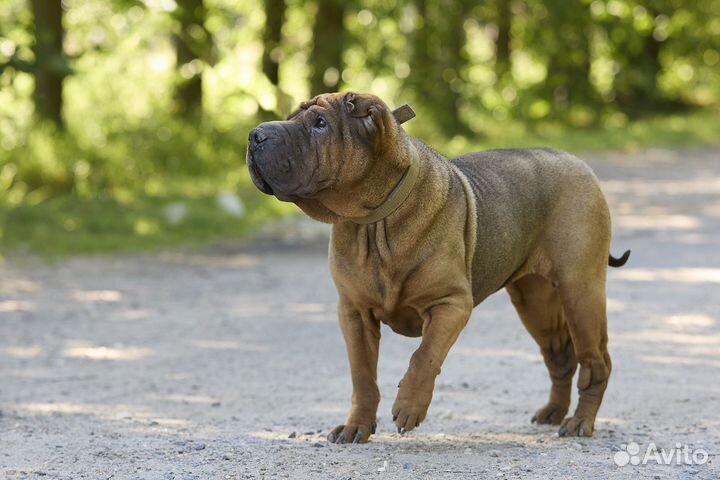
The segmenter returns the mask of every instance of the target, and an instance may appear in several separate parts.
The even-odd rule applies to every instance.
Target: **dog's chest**
[[[355,255],[345,253],[330,260],[336,283],[342,294],[348,297],[358,308],[371,311],[374,317],[389,326],[397,333],[408,336],[421,336],[423,319],[420,313],[424,309],[422,292],[423,286],[418,277],[418,272],[414,265],[402,261],[404,255],[393,255],[391,251],[384,249],[380,246],[366,244],[367,250]]]

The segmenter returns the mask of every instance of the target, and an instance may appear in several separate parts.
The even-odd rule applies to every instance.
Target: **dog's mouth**
[[[302,198],[302,196],[294,193],[287,193],[276,187],[273,187],[263,175],[255,160],[252,152],[248,152],[247,159],[247,163],[251,178],[254,184],[259,190],[268,195],[272,195],[284,202],[294,202]]]
[[[248,151],[247,158],[247,163],[250,174],[251,179],[257,188],[264,193],[268,195],[273,195],[274,193],[272,186],[268,183],[262,175],[253,157],[253,153]]]

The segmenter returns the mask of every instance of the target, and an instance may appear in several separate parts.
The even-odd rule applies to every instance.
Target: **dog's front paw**
[[[352,424],[340,425],[334,428],[328,435],[327,440],[332,443],[342,444],[349,443],[367,443],[369,439],[370,435],[374,434],[376,429],[376,424],[374,423],[368,425],[356,424]]]
[[[434,378],[422,378],[412,377],[409,372],[401,381],[398,386],[399,387],[398,394],[392,408],[393,420],[397,426],[398,433],[403,434],[410,431],[419,426],[421,422],[425,419],[429,406],[432,400],[434,385]]]
[[[583,417],[578,417],[574,416],[568,418],[563,421],[558,433],[559,436],[575,436],[590,437],[593,435],[594,427],[594,419]]]
[[[398,398],[395,402],[392,409],[393,419],[397,427],[399,433],[403,434],[419,426],[421,422],[425,419],[430,403],[424,404]]]
[[[559,404],[552,402],[548,402],[546,405],[536,411],[531,420],[532,423],[536,423],[540,425],[546,424],[555,425],[560,425],[568,411],[568,407],[559,405]]]

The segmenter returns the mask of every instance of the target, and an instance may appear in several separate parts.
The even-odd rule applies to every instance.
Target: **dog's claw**
[[[355,438],[354,438],[352,443],[357,444],[362,443],[362,435],[359,431],[357,434],[356,432]]]
[[[531,419],[531,424],[533,424],[537,422],[537,415],[533,415]]]
[[[398,417],[397,415],[393,415],[393,418],[392,419],[394,423],[396,421]]]
[[[345,433],[341,433],[337,438],[336,442],[334,443],[342,444],[346,443]]]
[[[327,440],[331,443],[335,443],[336,439],[336,436],[334,432],[330,432],[327,436]]]
[[[561,438],[562,437],[566,436],[567,432],[567,429],[563,426],[559,429],[558,434]]]

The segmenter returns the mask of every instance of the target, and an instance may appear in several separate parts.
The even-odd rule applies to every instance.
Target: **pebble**
[[[206,444],[201,442],[194,445],[194,449],[198,451],[203,450],[206,448]]]
[[[318,448],[322,448],[325,446],[322,443],[316,442],[312,444],[312,447]]]
[[[288,438],[296,438],[297,434],[296,432],[293,432],[288,435]]]
[[[407,470],[411,470],[413,468],[413,464],[411,463],[404,463],[402,466],[403,469]]]

